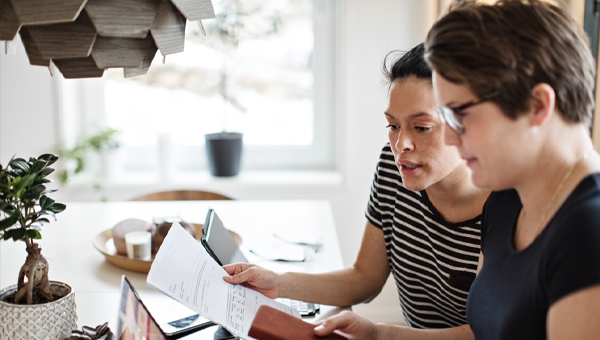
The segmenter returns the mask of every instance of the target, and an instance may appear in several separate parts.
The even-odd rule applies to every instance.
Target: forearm
[[[439,340],[473,340],[474,336],[469,325],[465,325],[451,328],[439,329],[419,329],[403,326],[397,326],[385,324],[377,324],[376,327],[378,331],[378,340],[395,340],[399,339],[406,340],[428,340],[432,339]]]
[[[277,274],[272,271],[251,264],[239,263],[223,266],[229,276],[222,278],[227,282],[233,284],[243,284],[260,292],[272,298],[283,297],[299,300],[337,306],[348,306],[370,300],[380,292],[388,277],[390,272],[386,251],[385,241],[382,230],[367,223],[363,240],[357,259],[352,267],[337,271],[318,274],[290,273]]]
[[[385,281],[351,267],[341,270],[327,273],[317,274],[295,273],[288,273],[278,274],[278,280],[279,296],[305,301],[337,306],[348,306],[360,303],[369,300],[378,294],[381,290]]]
[[[372,299],[380,292],[388,277],[390,270],[387,257],[385,241],[382,230],[367,222],[360,250],[356,261],[352,267],[337,271],[319,274],[291,273],[280,274],[278,278],[279,296],[336,306],[348,306],[364,302]]]
[[[340,313],[328,318],[318,325],[314,330],[315,334],[319,336],[325,336],[331,334],[337,330],[339,332],[347,338],[361,340],[422,340],[473,340],[474,337],[469,325],[443,329],[416,329],[404,326],[398,326],[386,324],[374,324],[366,319],[348,311],[343,311]]]

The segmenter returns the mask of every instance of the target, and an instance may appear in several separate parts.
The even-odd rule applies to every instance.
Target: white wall
[[[303,185],[286,184],[270,185],[237,185],[224,182],[222,192],[240,199],[328,199],[332,205],[343,257],[346,266],[352,264],[359,248],[365,221],[364,214],[373,174],[380,150],[387,138],[383,113],[386,107],[386,89],[382,86],[381,63],[387,52],[394,49],[408,49],[422,41],[431,22],[436,0],[345,0],[341,14],[343,31],[339,43],[343,50],[338,59],[340,69],[338,110],[335,124],[339,167],[342,173],[342,183]],[[4,164],[15,153],[21,156],[39,155],[43,152],[52,151],[57,139],[55,124],[56,104],[53,99],[52,82],[47,69],[28,65],[22,46],[19,42],[18,55],[0,55],[0,163]],[[389,284],[380,300],[392,305],[390,309],[378,308],[374,311],[377,321],[398,321],[400,315],[394,290]],[[148,188],[131,186],[111,189],[107,196],[113,199],[127,199]],[[64,189],[60,198],[66,201],[90,196]],[[219,187],[219,182],[211,182],[210,187]],[[364,311],[366,307],[358,307],[357,311]]]
[[[47,145],[53,145],[55,138],[55,113],[52,86],[52,79],[49,75],[48,69],[30,66],[24,52],[22,44],[18,42],[19,55],[8,55],[0,54],[0,164],[5,164],[15,153],[20,157],[38,156],[42,153],[48,151]],[[3,50],[4,44],[0,44]]]

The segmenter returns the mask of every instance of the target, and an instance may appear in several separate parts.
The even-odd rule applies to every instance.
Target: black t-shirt
[[[491,193],[483,212],[481,245],[484,256],[484,264],[469,292],[467,306],[467,317],[476,339],[546,339],[546,319],[548,311],[553,303],[570,293],[600,283],[600,172],[586,177],[577,187],[545,228],[529,247],[517,252],[513,246],[513,232],[522,206],[517,192],[513,190]]]

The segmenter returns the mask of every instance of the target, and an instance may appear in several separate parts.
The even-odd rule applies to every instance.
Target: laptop
[[[117,339],[124,340],[173,340],[177,339],[194,340],[217,340],[234,339],[234,336],[225,329],[196,314],[179,319],[160,324],[156,320],[142,300],[128,279],[123,275],[121,281],[121,294],[117,326],[115,334]]]
[[[209,209],[203,228],[203,233],[201,241],[206,250],[220,266],[239,262],[248,263],[248,261],[231,235],[213,209]],[[318,304],[311,303],[285,298],[279,298],[275,300],[298,310],[302,317],[313,316],[319,311],[320,307]]]

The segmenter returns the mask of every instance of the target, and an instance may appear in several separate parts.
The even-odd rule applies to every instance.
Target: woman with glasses
[[[360,251],[354,265],[344,270],[321,274],[288,273],[278,274],[249,264],[237,264],[224,267],[231,276],[225,278],[226,282],[237,284],[244,283],[270,297],[284,297],[330,305],[347,306],[370,301],[379,293],[391,271],[395,279],[405,320],[410,327],[403,327],[408,332],[421,328],[445,328],[459,326],[458,332],[462,332],[466,322],[466,303],[468,290],[475,276],[480,252],[480,216],[489,192],[475,187],[470,180],[470,172],[455,148],[444,144],[444,125],[439,119],[433,94],[431,72],[423,57],[424,47],[422,43],[393,62],[388,70],[384,61],[384,73],[389,86],[389,105],[383,114],[388,122],[389,143],[384,147],[376,170],[366,214],[367,222]],[[393,52],[386,59],[394,58]]]
[[[434,25],[428,36],[426,58],[433,69],[433,82],[440,115],[447,125],[445,141],[456,148],[471,170],[473,183],[479,187],[493,190],[483,211],[481,242],[483,256],[479,272],[468,294],[467,315],[474,339],[600,339],[600,157],[594,150],[589,134],[594,102],[595,64],[584,32],[570,16],[558,7],[539,1],[501,1],[494,6],[466,4],[451,11]],[[325,334],[337,328],[355,338],[383,339],[402,334],[392,327],[372,324],[349,313],[328,320],[316,330],[316,334]]]

